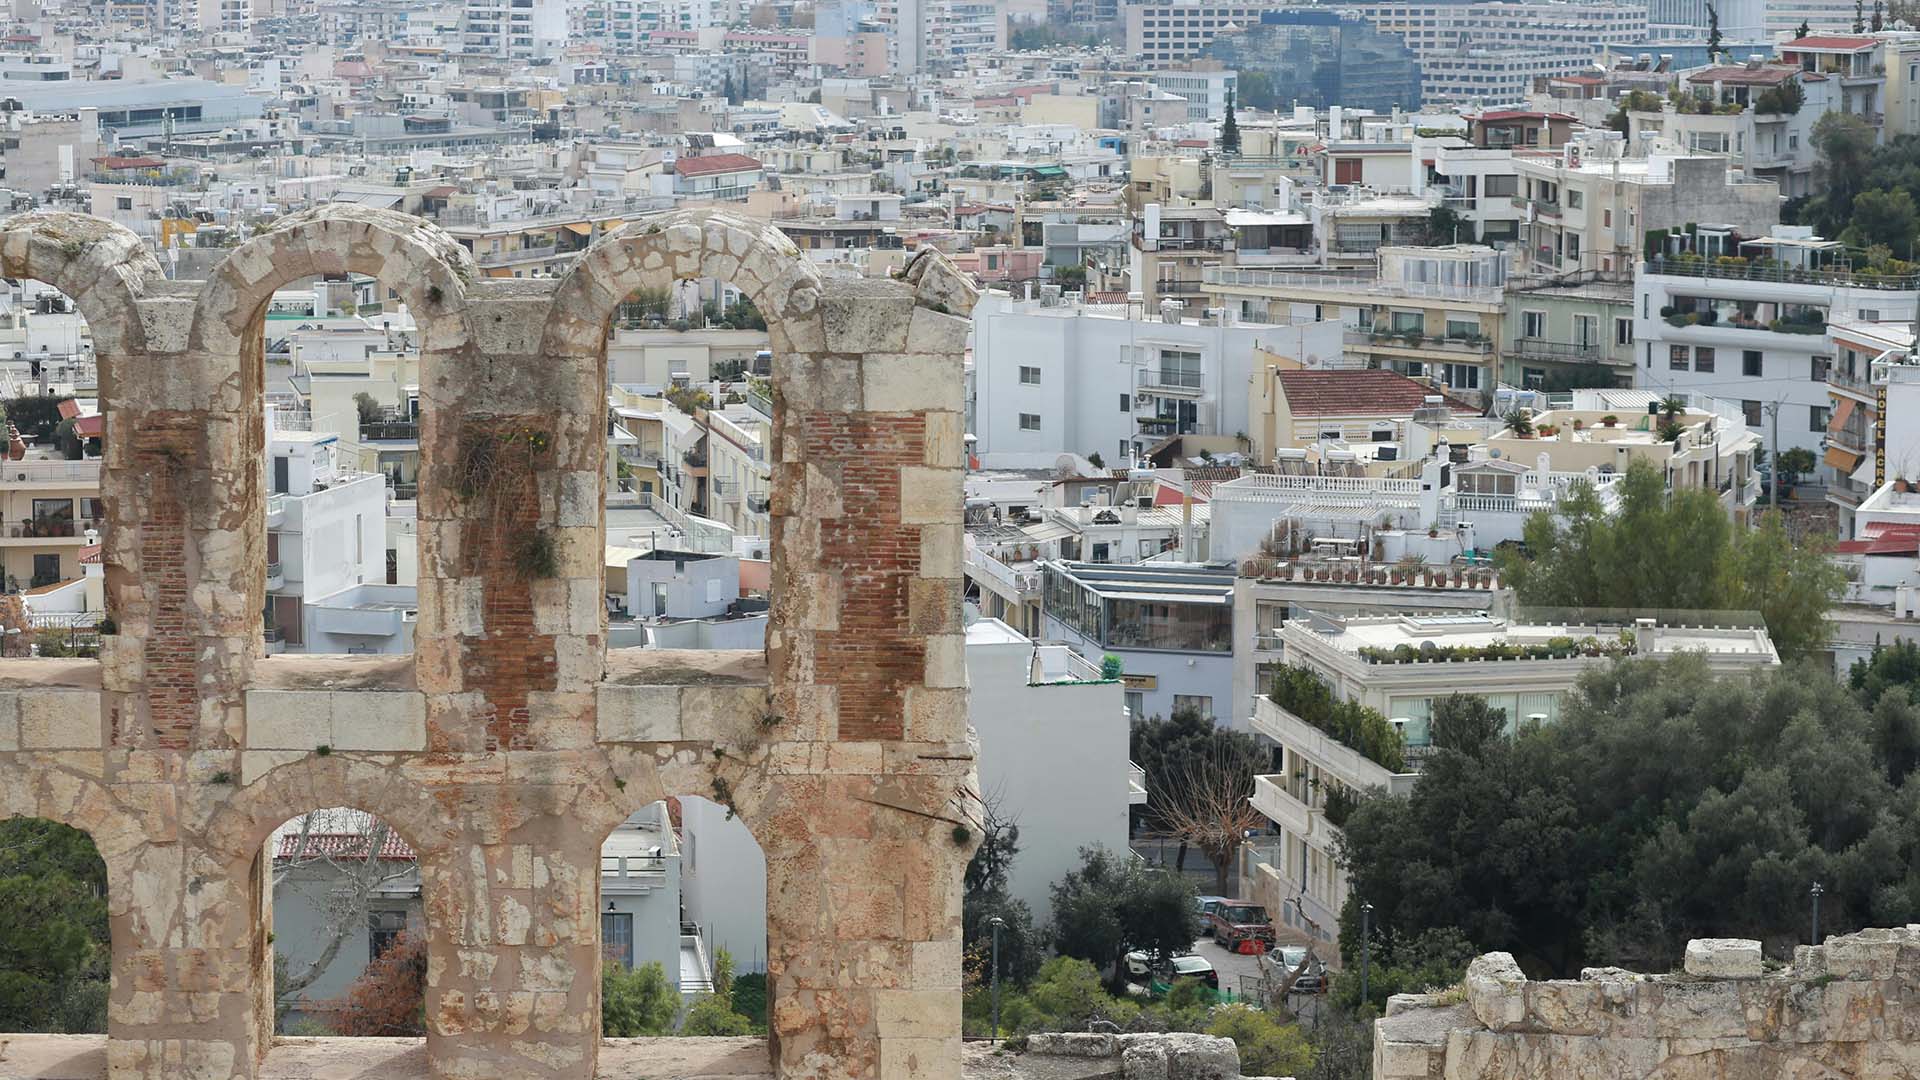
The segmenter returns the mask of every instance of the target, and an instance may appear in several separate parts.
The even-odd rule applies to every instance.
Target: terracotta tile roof
[[[1854,50],[1878,44],[1878,39],[1866,36],[1836,35],[1812,35],[1779,45],[1778,49],[1783,51],[1797,49],[1820,50]]]
[[[102,563],[104,544],[84,545],[79,550],[77,558],[82,565],[97,565]]]
[[[1346,370],[1284,371],[1277,374],[1292,412],[1297,416],[1407,416],[1425,404],[1425,398],[1437,392],[1429,385],[1390,370]],[[1477,411],[1474,407],[1458,400],[1447,399],[1445,403],[1450,408]]]
[[[698,157],[683,157],[676,160],[675,171],[678,175],[687,176],[761,170],[764,166],[759,160],[740,154],[723,153]]]
[[[305,857],[366,858],[371,837],[357,833],[310,833],[305,838]],[[390,829],[380,850],[379,857],[384,860],[413,861],[417,857],[412,848],[397,832]],[[301,839],[297,832],[281,836],[275,859],[292,859],[300,849]]]

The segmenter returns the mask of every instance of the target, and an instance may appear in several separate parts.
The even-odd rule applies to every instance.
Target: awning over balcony
[[[1863,455],[1837,447],[1829,447],[1824,458],[1825,464],[1833,467],[1842,473],[1851,474],[1859,465]]]
[[[1829,432],[1836,432],[1843,429],[1855,408],[1857,403],[1854,399],[1846,397],[1839,397],[1838,403],[1831,416],[1828,428]]]

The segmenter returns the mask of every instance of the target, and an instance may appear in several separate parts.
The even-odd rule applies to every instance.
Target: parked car
[[[1268,951],[1261,956],[1262,972],[1278,984],[1299,967],[1306,957],[1307,949],[1300,945],[1282,945]],[[1323,994],[1327,989],[1326,967],[1316,956],[1311,964],[1300,974],[1291,987],[1293,993]]]
[[[1270,946],[1275,940],[1275,931],[1271,920],[1262,905],[1239,900],[1226,900],[1216,907],[1210,918],[1214,936],[1221,945],[1231,950],[1237,949],[1242,941],[1253,940],[1262,942]]]
[[[1214,933],[1211,918],[1215,909],[1221,904],[1226,902],[1227,898],[1219,896],[1207,895],[1196,896],[1196,905],[1201,921],[1201,933],[1205,936],[1211,937]]]
[[[1206,957],[1190,953],[1180,954],[1156,964],[1145,950],[1135,950],[1126,954],[1125,961],[1129,978],[1137,982],[1150,983],[1157,978],[1169,981],[1176,978],[1191,978],[1200,980],[1213,989],[1219,989],[1218,972]]]

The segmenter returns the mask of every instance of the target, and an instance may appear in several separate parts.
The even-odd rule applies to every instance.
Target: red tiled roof
[[[76,434],[83,438],[98,438],[104,436],[104,414],[95,414],[90,416],[81,417],[76,420],[75,429]]]
[[[1878,44],[1878,39],[1865,36],[1837,35],[1813,35],[1788,42],[1777,47],[1782,51],[1797,49],[1820,50],[1854,50]]]
[[[1882,537],[1845,541],[1834,544],[1833,550],[1836,555],[1910,555],[1920,551],[1920,538],[1908,535],[1894,535]]]
[[[104,546],[99,544],[81,546],[77,558],[82,565],[101,565]]]
[[[432,188],[423,193],[423,197],[432,198],[446,198],[458,193],[459,187],[452,185],[443,185]]]
[[[1425,398],[1437,393],[1430,385],[1387,370],[1282,371],[1278,377],[1292,413],[1297,416],[1407,416],[1425,404]],[[1463,402],[1448,399],[1445,403],[1451,408],[1473,411],[1473,407]]]
[[[1020,104],[1019,98],[1008,96],[992,97],[975,98],[972,103],[976,108],[987,107],[997,107],[1012,106]]]
[[[1205,148],[1211,145],[1211,141],[1203,139],[1183,139],[1176,142],[1176,146],[1188,148]]]
[[[67,398],[58,402],[56,408],[59,415],[62,419],[73,419],[79,416],[81,411],[79,403],[75,399]]]
[[[675,160],[675,171],[678,175],[687,176],[762,170],[764,165],[760,161],[740,154],[725,153],[698,157],[685,157]]]
[[[305,852],[301,857],[366,858],[371,837],[356,833],[310,833],[305,838],[305,848],[301,848],[301,837],[296,833],[290,833],[282,836],[275,855],[275,859],[291,859],[296,857],[296,852]],[[395,831],[389,830],[378,855],[382,860],[413,861],[417,856],[409,844]]]

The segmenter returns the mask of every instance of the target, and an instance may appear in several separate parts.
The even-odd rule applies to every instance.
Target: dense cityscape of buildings
[[[73,210],[124,226],[183,282],[292,213],[332,202],[397,211],[443,230],[487,279],[553,279],[596,243],[681,208],[714,206],[779,228],[824,276],[887,279],[932,247],[978,285],[965,375],[967,660],[983,780],[1026,841],[1012,890],[1039,914],[1084,845],[1126,848],[1144,777],[1126,751],[1129,723],[1189,711],[1261,738],[1273,757],[1251,800],[1269,824],[1250,836],[1234,883],[1295,933],[1331,941],[1346,892],[1326,802],[1338,792],[1416,784],[1434,700],[1457,689],[1493,695],[1510,720],[1553,720],[1579,674],[1616,656],[1703,651],[1729,673],[1780,663],[1765,628],[1631,614],[1556,621],[1519,607],[1494,558],[1580,492],[1614,513],[1626,470],[1648,465],[1674,490],[1707,490],[1742,528],[1783,493],[1799,529],[1831,539],[1850,580],[1819,658],[1841,671],[1881,642],[1915,637],[1920,591],[1920,268],[1856,237],[1822,236],[1787,207],[1833,183],[1816,145],[1823,118],[1843,115],[1870,146],[1920,132],[1920,30],[1858,24],[1856,5],[1538,0],[1330,5],[1246,0],[15,0],[0,61],[0,195],[9,211]],[[776,343],[744,292],[722,279],[627,297],[608,336],[604,507],[609,642],[617,648],[758,649],[767,641],[776,470]],[[265,312],[266,654],[407,654],[419,619],[422,331],[391,282],[343,271],[278,290]],[[92,334],[67,296],[19,279],[0,305],[0,401],[14,430],[0,476],[0,580],[28,630],[91,628],[105,613],[100,458],[107,441]],[[605,845],[603,935],[625,965],[659,959],[683,994],[710,989],[714,951],[763,972],[766,866],[744,827],[716,804],[677,799],[636,813]],[[1282,668],[1302,669],[1392,721],[1409,754],[1395,770],[1340,742],[1269,693]],[[392,935],[422,916],[411,848],[380,853],[396,869],[373,918],[307,996],[336,995]],[[311,827],[274,836],[287,876],[281,936],[324,920],[329,868],[306,857]],[[320,832],[360,836],[368,824],[343,817]]]

